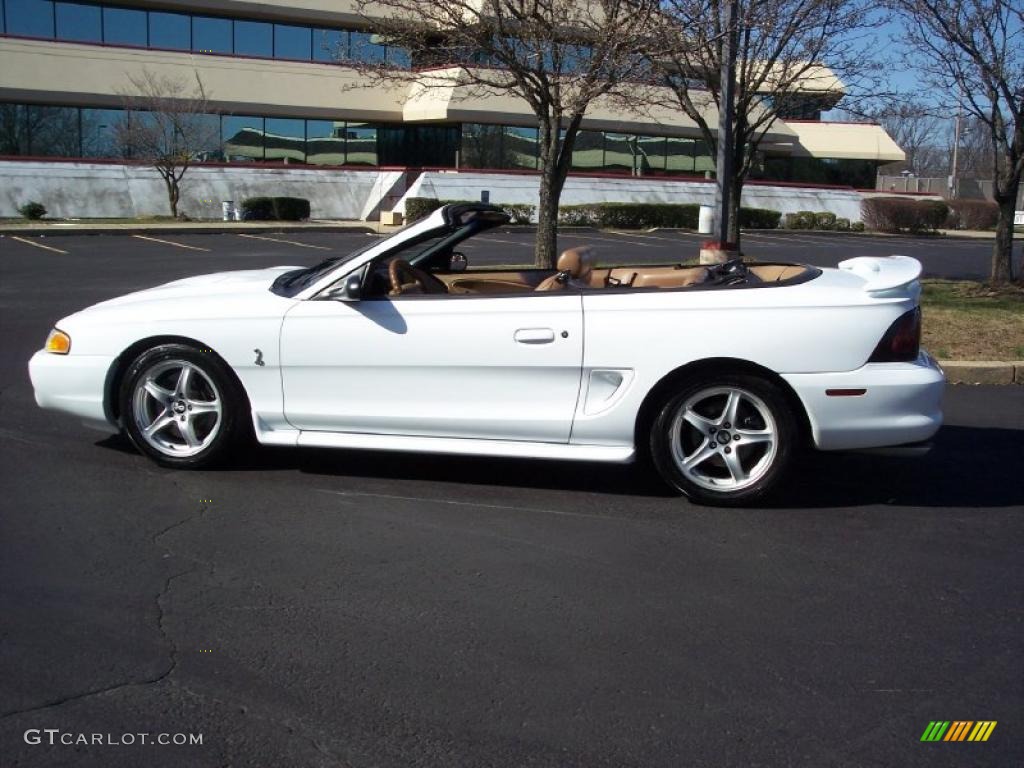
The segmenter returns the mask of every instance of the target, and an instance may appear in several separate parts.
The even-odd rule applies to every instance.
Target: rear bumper
[[[40,350],[29,361],[29,372],[37,404],[42,408],[60,411],[79,417],[89,426],[109,431],[116,431],[118,427],[108,420],[104,407],[104,395],[106,378],[114,361],[114,357],[73,355],[57,355]]]
[[[927,441],[937,432],[942,423],[941,405],[945,386],[945,377],[939,365],[923,350],[916,361],[908,363],[869,364],[850,372],[814,374],[786,374],[782,377],[791,385],[805,407],[816,447],[822,450],[847,450],[896,446]],[[828,390],[837,391],[864,390],[864,394],[839,396],[827,394]]]

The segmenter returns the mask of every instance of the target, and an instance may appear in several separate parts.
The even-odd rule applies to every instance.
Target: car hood
[[[270,268],[255,270],[242,270],[222,272],[185,278],[111,299],[94,305],[95,308],[104,308],[144,302],[175,299],[202,298],[221,295],[234,297],[243,294],[265,294],[275,279],[283,273],[301,268],[294,266],[278,266]]]

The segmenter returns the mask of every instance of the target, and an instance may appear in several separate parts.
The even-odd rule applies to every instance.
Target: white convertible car
[[[668,484],[696,500],[721,504],[751,503],[773,488],[804,445],[827,451],[921,444],[939,430],[944,377],[936,363],[920,349],[919,262],[903,257],[850,259],[834,270],[780,263],[596,267],[590,248],[575,248],[560,255],[556,271],[528,269],[469,270],[457,246],[474,235],[508,222],[497,207],[474,204],[448,206],[359,251],[307,268],[284,267],[192,277],[103,302],[61,320],[29,365],[37,403],[128,434],[139,450],[166,467],[203,467],[224,459],[245,437],[270,445],[333,447],[619,462],[649,457]]]

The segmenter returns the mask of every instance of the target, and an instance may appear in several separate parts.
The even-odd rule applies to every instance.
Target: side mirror
[[[362,279],[361,274],[354,274],[347,277],[342,287],[333,290],[324,297],[328,299],[344,301],[348,302],[353,301],[359,301],[361,297]]]
[[[344,289],[344,294],[345,300],[352,301],[357,301],[361,299],[362,285],[362,274],[356,274],[348,277],[345,282]]]
[[[449,272],[458,273],[466,271],[468,264],[468,259],[462,252],[453,252],[451,255],[448,266]]]

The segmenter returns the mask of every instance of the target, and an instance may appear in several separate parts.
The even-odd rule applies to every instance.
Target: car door
[[[305,430],[568,443],[580,385],[583,345],[582,298],[577,292],[489,296],[451,295],[382,297],[352,301],[332,300],[304,300],[289,311],[283,321],[280,349],[286,418],[293,426]]]

